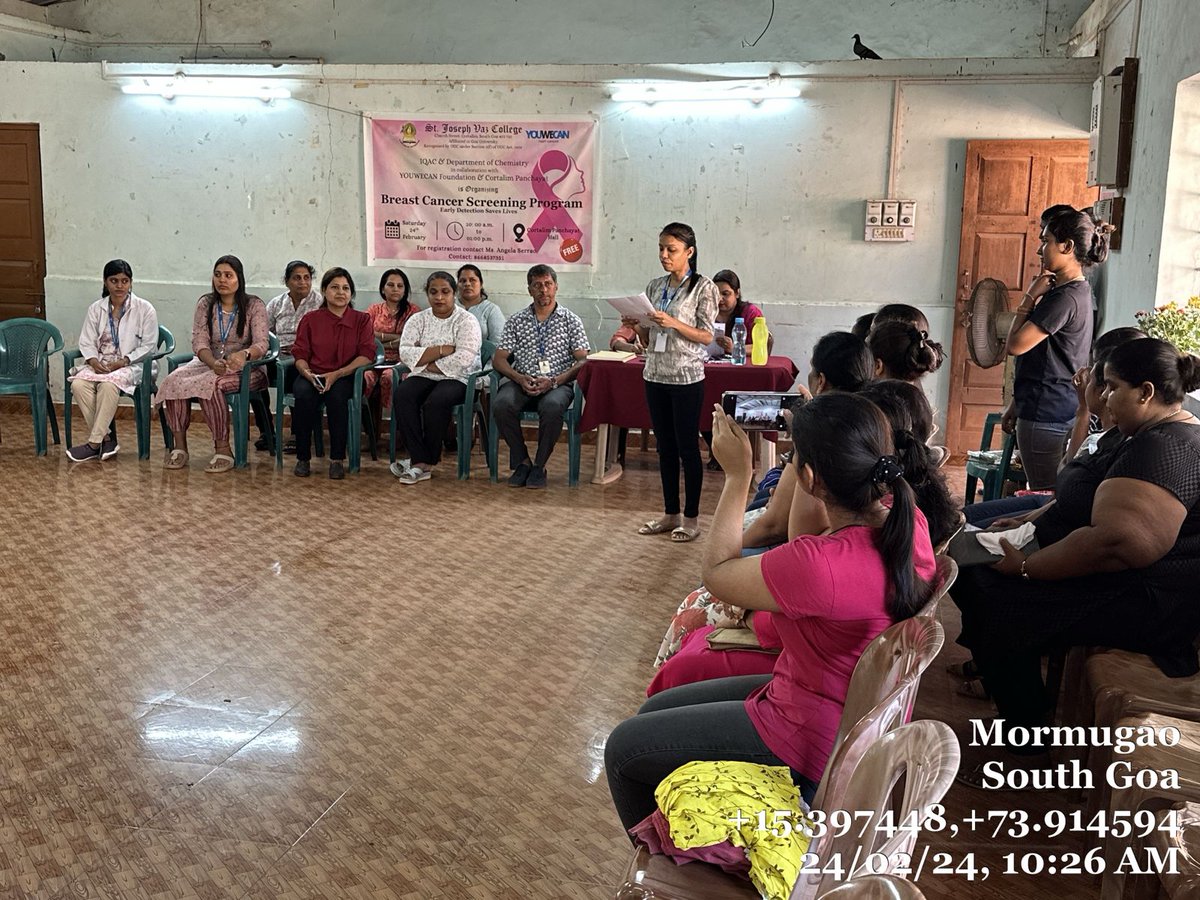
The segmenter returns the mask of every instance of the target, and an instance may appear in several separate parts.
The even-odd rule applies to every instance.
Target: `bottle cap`
[[[744,318],[740,317],[736,317],[738,318],[735,318],[735,324],[744,324]]]

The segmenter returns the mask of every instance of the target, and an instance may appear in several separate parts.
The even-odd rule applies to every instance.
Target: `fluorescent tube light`
[[[157,95],[171,101],[177,97],[205,97],[258,99],[266,103],[279,99],[289,99],[292,93],[287,89],[260,79],[239,77],[211,78],[176,75],[172,76],[147,76],[122,86],[123,93],[134,95]]]
[[[682,82],[621,86],[614,89],[610,99],[616,102],[642,103],[704,101],[748,101],[756,103],[771,99],[798,99],[801,95],[800,88],[777,79],[748,84],[744,83],[726,84],[719,82]]]

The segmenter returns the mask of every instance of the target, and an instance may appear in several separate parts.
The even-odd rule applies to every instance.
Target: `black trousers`
[[[562,385],[536,397],[526,394],[515,382],[506,380],[500,386],[493,404],[493,413],[499,431],[510,448],[510,467],[514,469],[529,458],[521,426],[521,414],[526,411],[537,411],[539,418],[538,446],[533,466],[544,467],[551,455],[561,433],[565,414],[574,399],[574,388],[570,385]]]
[[[704,395],[704,381],[687,385],[672,385],[646,381],[645,386],[646,398],[656,439],[664,502],[664,511],[667,516],[680,514],[679,475],[681,464],[683,469],[685,498],[682,515],[691,519],[698,516],[704,473],[698,437],[700,416]]]
[[[325,394],[321,394],[307,378],[297,378],[293,387],[295,400],[293,423],[296,439],[298,460],[310,460],[313,430],[321,427],[321,406],[325,407],[330,433],[330,460],[345,461],[347,444],[349,415],[349,403],[354,393],[354,377],[344,376],[336,381]]]
[[[453,379],[437,380],[419,376],[408,376],[397,388],[392,414],[397,417],[397,426],[403,434],[413,465],[436,464],[441,460],[443,442],[452,417],[452,409],[465,400],[466,385]]]
[[[1044,724],[1053,700],[1047,694],[1041,671],[1041,656],[1064,647],[1101,645],[1151,655],[1168,674],[1183,675],[1195,673],[1195,652],[1190,645],[1196,633],[1195,617],[1190,614],[1191,602],[1174,607],[1149,589],[1145,575],[1137,570],[1080,577],[1059,581],[1033,581],[999,574],[986,565],[963,568],[951,594],[962,613],[962,632],[957,642],[968,647],[1000,715],[1009,725],[1036,726]]]

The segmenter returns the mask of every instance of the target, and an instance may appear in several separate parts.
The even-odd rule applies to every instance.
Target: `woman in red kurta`
[[[311,442],[313,430],[320,426],[320,409],[325,406],[330,430],[330,457],[329,478],[343,479],[350,403],[353,399],[355,369],[372,361],[375,353],[375,339],[370,316],[351,307],[355,290],[352,277],[345,268],[333,267],[324,274],[321,285],[324,300],[321,307],[305,316],[300,322],[292,352],[299,375],[294,385],[295,407],[293,412],[297,445],[297,460],[293,474],[304,478],[310,474]]]

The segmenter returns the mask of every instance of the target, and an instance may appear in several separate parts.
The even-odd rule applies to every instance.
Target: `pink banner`
[[[383,265],[395,262],[454,264],[470,262],[525,268],[541,262],[565,269],[591,267],[593,259],[595,121],[553,119],[388,119],[366,118],[367,225],[369,265]]]

